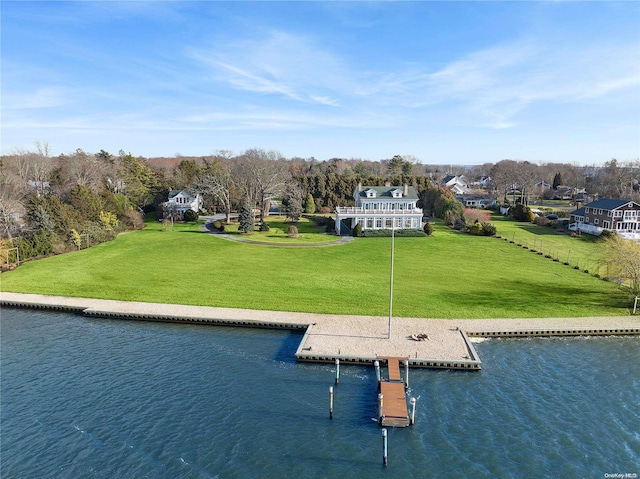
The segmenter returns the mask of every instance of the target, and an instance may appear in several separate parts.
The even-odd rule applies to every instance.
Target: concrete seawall
[[[487,319],[483,320],[453,320],[421,318],[393,318],[393,325],[384,317],[334,315],[194,306],[63,297],[0,292],[0,305],[6,307],[41,309],[70,312],[88,317],[208,325],[297,330],[306,331],[295,354],[298,361],[325,362],[333,363],[337,359],[344,363],[370,364],[380,356],[409,358],[409,364],[415,367],[469,370],[481,370],[482,364],[473,344],[473,338],[512,338],[561,336],[640,335],[640,318],[631,316],[582,318]]]

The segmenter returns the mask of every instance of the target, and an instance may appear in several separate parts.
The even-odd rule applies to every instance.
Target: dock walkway
[[[405,384],[400,375],[400,361],[408,360],[408,357],[379,357],[380,360],[387,361],[388,379],[381,379],[379,386],[382,397],[382,406],[379,421],[381,426],[386,427],[406,427],[410,425],[405,392]]]

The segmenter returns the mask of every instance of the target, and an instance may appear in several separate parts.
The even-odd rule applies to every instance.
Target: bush
[[[185,211],[183,217],[184,221],[187,222],[194,222],[198,220],[198,214],[194,210],[188,209],[190,210]]]
[[[287,232],[287,236],[291,238],[297,238],[299,235],[297,227],[292,225],[292,226],[289,227]]]
[[[469,229],[469,233],[473,235],[482,235],[482,224],[478,221],[476,221]]]
[[[534,219],[534,223],[538,226],[546,226],[550,224],[551,222],[549,219],[543,216],[539,216]]]
[[[614,231],[606,230],[602,230],[601,234],[599,236],[600,239],[604,240],[612,237],[617,235],[618,234]]]
[[[535,218],[535,215],[528,206],[519,203],[511,208],[511,215],[514,220],[522,222],[533,222]]]
[[[331,212],[331,208],[327,207],[328,206],[324,206],[320,208],[319,212],[322,214],[327,214]]]
[[[328,217],[326,222],[325,229],[326,232],[333,232],[335,229],[335,221],[333,218],[329,217]]]
[[[215,220],[212,224],[215,229],[219,231],[220,231],[223,229],[223,225],[222,221],[218,220]]]
[[[357,223],[355,227],[352,230],[352,236],[355,237],[362,237],[363,235],[362,227],[360,223]]]
[[[392,237],[392,230],[388,229],[377,229],[375,230],[366,230],[362,231],[362,237]],[[394,236],[399,237],[423,237],[427,235],[421,230],[401,229],[396,231],[395,229]]]
[[[263,232],[267,232],[270,231],[270,228],[268,224],[264,222],[260,225],[259,230],[259,231]]]
[[[494,236],[496,233],[496,227],[492,224],[488,222],[484,222],[486,223],[482,223],[482,234],[485,236]]]
[[[431,235],[433,231],[433,227],[431,223],[427,222],[427,223],[424,224],[423,231],[426,235],[430,236]]]

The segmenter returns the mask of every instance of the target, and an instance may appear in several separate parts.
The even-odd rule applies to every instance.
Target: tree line
[[[237,154],[223,150],[201,157],[149,158],[137,157],[122,150],[115,155],[103,150],[91,154],[80,149],[70,153],[51,157],[48,145],[38,143],[34,151],[20,151],[0,157],[0,237],[5,251],[19,244],[24,256],[37,256],[60,252],[111,239],[117,232],[142,226],[142,213],[159,210],[171,190],[186,190],[203,195],[205,211],[225,213],[228,223],[232,213],[243,209],[256,212],[262,222],[276,199],[282,203],[291,219],[295,220],[303,213],[329,213],[336,207],[353,205],[353,194],[357,184],[380,186],[387,182],[396,186],[407,184],[414,187],[420,196],[419,205],[437,216],[450,219],[462,216],[462,208],[450,192],[437,186],[447,174],[463,174],[471,181],[489,178],[488,192],[504,197],[517,186],[523,196],[530,194],[535,183],[543,180],[557,187],[562,183],[583,187],[590,192],[613,198],[640,199],[640,165],[637,160],[627,162],[609,161],[602,166],[582,167],[569,164],[536,165],[527,161],[504,160],[471,168],[447,165],[423,165],[414,156],[398,156],[378,161],[333,158],[324,162],[311,158],[285,158],[276,151],[253,148]]]

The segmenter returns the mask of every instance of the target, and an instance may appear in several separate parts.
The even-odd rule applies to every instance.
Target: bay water
[[[476,345],[485,369],[479,372],[411,369],[408,396],[417,398],[416,425],[388,431],[388,466],[382,466],[382,432],[374,419],[377,413],[377,389],[373,367],[341,365],[339,385],[335,386],[334,417],[329,420],[329,387],[334,385],[334,365],[296,362],[294,357],[302,332],[96,319],[70,314],[2,308],[0,329],[0,476],[4,478],[357,478],[530,477],[587,478],[640,477],[640,338],[622,337],[487,340]]]

